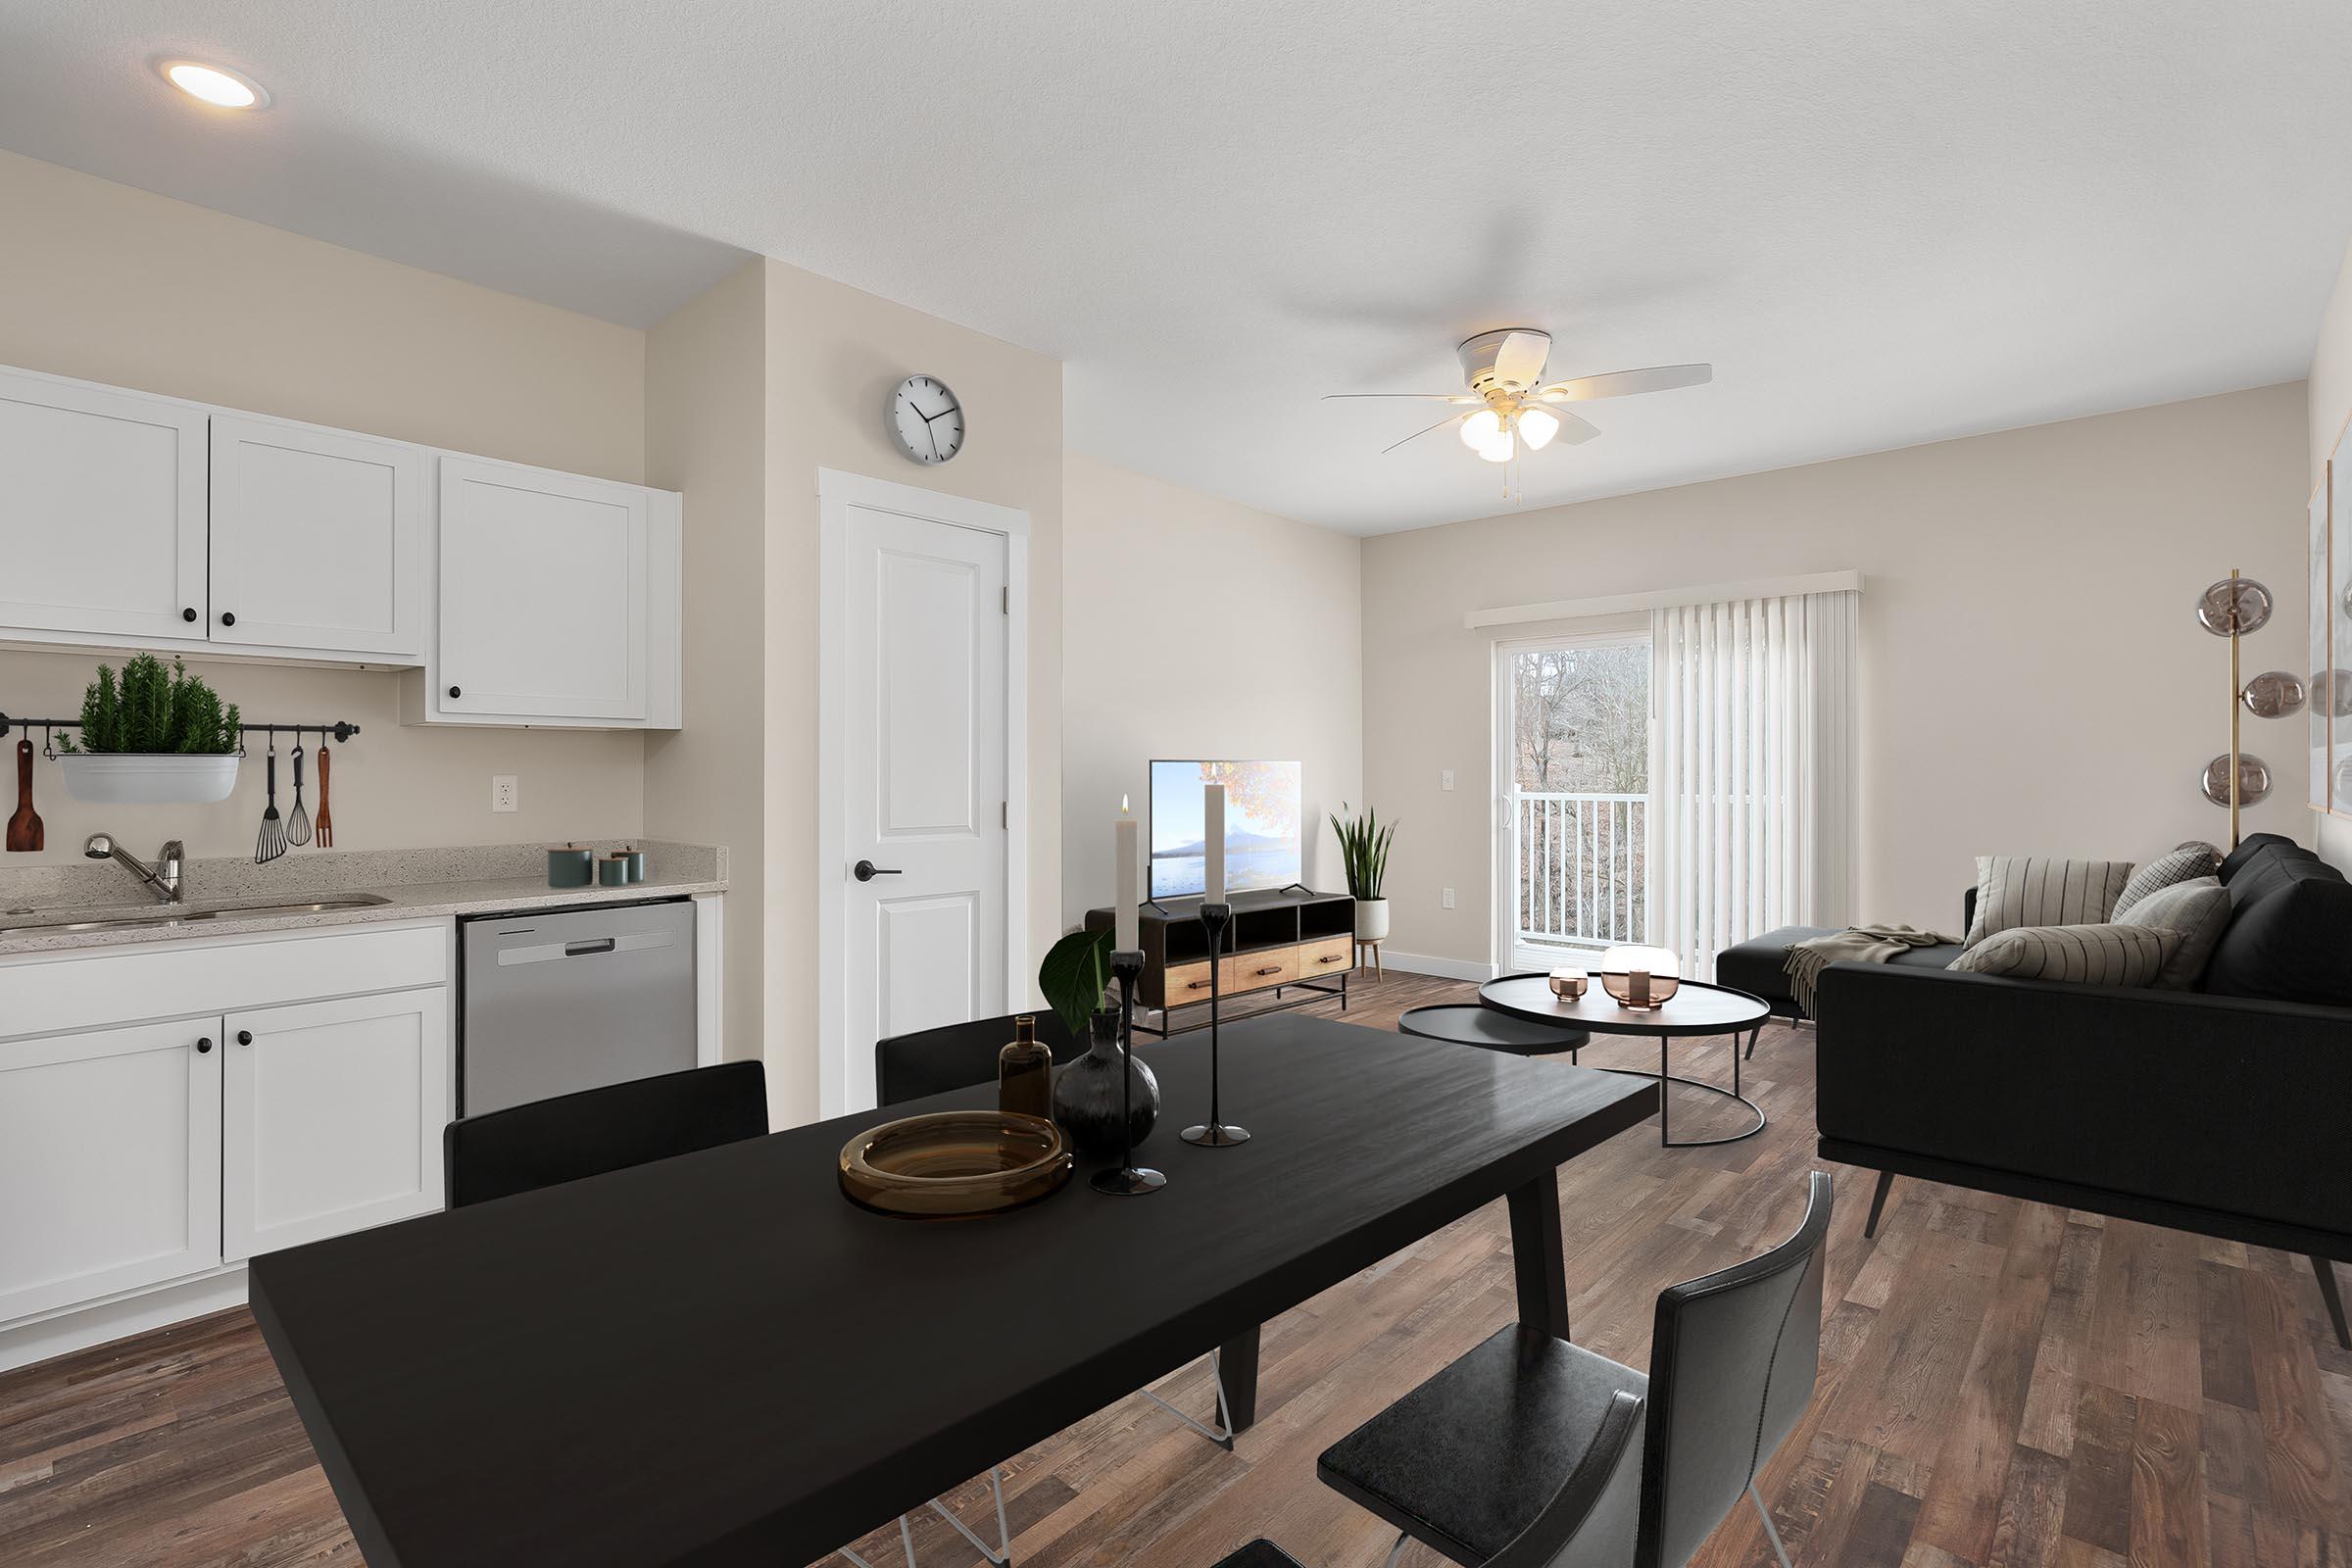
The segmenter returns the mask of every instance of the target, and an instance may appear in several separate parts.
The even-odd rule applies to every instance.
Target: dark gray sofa
[[[1893,1176],[1901,1174],[2300,1252],[2310,1256],[2339,1341],[2352,1345],[2329,1260],[2352,1260],[2352,883],[2289,840],[2258,834],[2223,863],[2233,911],[2198,991],[2092,987],[1944,970],[1927,949],[1902,964],[1837,963],[1824,972],[1817,1001],[1818,1146],[1821,1156],[1881,1172],[1866,1235],[1873,1232]]]

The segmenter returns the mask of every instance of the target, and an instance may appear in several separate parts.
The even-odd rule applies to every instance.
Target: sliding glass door
[[[1495,876],[1502,963],[1510,970],[1538,969],[1595,956],[1610,944],[1645,941],[1648,920],[1646,822],[1649,759],[1649,641],[1645,632],[1621,632],[1497,646],[1495,666],[1497,824]]]

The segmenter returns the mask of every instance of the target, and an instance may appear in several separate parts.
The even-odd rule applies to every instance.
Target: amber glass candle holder
[[[1660,948],[1629,946],[1609,949],[1602,956],[1599,974],[1604,991],[1621,1006],[1634,1011],[1655,1010],[1679,991],[1679,960],[1673,952]]]
[[[1588,992],[1590,983],[1589,976],[1585,968],[1574,966],[1562,966],[1551,970],[1547,978],[1550,992],[1561,1001],[1574,1002],[1583,998]]]

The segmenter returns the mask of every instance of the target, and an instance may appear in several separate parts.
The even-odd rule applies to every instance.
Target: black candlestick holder
[[[1205,1148],[1229,1148],[1248,1142],[1252,1135],[1245,1128],[1221,1120],[1219,1055],[1220,973],[1224,934],[1233,913],[1229,904],[1205,902],[1199,910],[1208,938],[1210,986],[1211,1104],[1208,1122],[1186,1128],[1179,1136],[1187,1143]]]
[[[1096,1191],[1118,1196],[1138,1196],[1156,1191],[1165,1186],[1167,1177],[1156,1169],[1137,1167],[1133,1159],[1134,1142],[1132,1107],[1134,1077],[1134,1041],[1132,1025],[1136,986],[1147,960],[1140,951],[1114,951],[1110,957],[1110,968],[1120,987],[1120,995],[1124,1150],[1120,1167],[1096,1172],[1091,1181]]]

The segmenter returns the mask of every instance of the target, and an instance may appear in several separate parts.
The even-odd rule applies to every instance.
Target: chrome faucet
[[[90,836],[85,843],[84,855],[93,859],[114,859],[134,874],[161,904],[177,904],[182,898],[181,876],[184,849],[181,841],[172,840],[163,845],[156,864],[152,868],[122,848],[110,834],[98,833]]]

